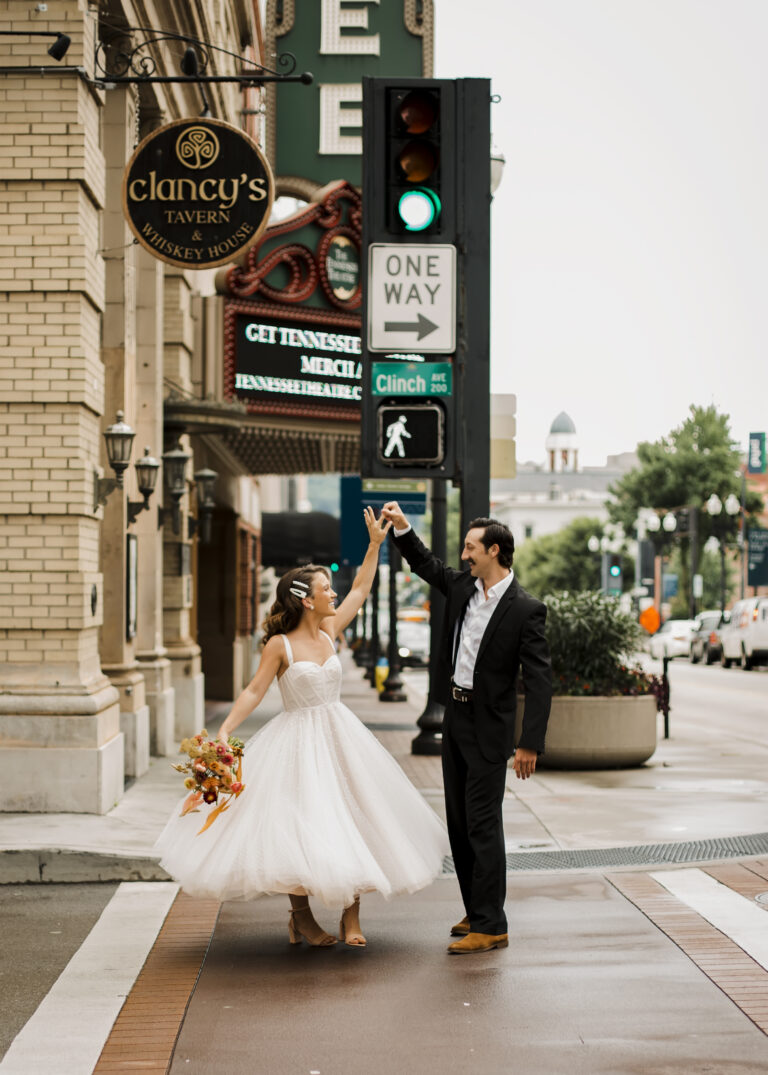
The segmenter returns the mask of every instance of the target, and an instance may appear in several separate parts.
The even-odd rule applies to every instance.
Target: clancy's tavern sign
[[[155,256],[178,267],[204,269],[232,262],[258,240],[268,223],[275,187],[269,165],[256,144],[240,129],[219,120],[198,118],[174,121],[149,134],[138,146],[126,168],[123,180],[123,209],[136,239]]]

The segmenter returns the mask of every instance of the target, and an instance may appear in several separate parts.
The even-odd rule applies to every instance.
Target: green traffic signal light
[[[415,232],[425,230],[435,221],[441,210],[441,201],[435,192],[425,188],[416,188],[416,189],[404,192],[398,202],[397,212],[407,231]]]
[[[617,577],[621,575],[621,567],[617,564],[612,564],[610,567],[610,573],[612,577]]]
[[[337,562],[333,562],[330,564],[330,568],[331,572],[337,572],[339,569],[339,565]]]

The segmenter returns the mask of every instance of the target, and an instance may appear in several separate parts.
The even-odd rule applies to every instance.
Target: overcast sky
[[[768,430],[768,360],[765,354],[768,260],[768,2],[763,0],[450,0],[435,0],[437,77],[489,76],[502,101],[492,107],[494,137],[508,164],[493,206],[493,390],[518,395],[517,460],[544,460],[544,439],[554,416],[565,409],[576,423],[583,464],[602,465],[607,454],[633,449],[639,440],[655,440],[683,421],[691,403],[713,404],[731,416],[732,433],[745,449],[748,432]]]

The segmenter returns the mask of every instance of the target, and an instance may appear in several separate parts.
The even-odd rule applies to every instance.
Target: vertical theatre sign
[[[271,168],[257,145],[245,132],[223,121],[205,118],[192,118],[171,122],[148,135],[138,146],[125,170],[123,181],[123,210],[136,239],[156,257],[181,268],[204,269],[232,262],[256,243],[266,228],[275,192]]]

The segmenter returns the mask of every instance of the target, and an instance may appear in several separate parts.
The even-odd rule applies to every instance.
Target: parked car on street
[[[411,620],[407,621],[398,620],[397,629],[398,650],[402,666],[425,667],[429,664],[430,644],[430,626],[428,622]]]
[[[753,597],[741,600],[735,604],[731,612],[730,622],[722,631],[721,665],[726,668],[737,661],[743,669],[749,670],[757,664],[768,661],[768,597]]]
[[[722,613],[718,610],[707,610],[701,612],[696,619],[690,646],[690,661],[694,664],[701,660],[708,665],[719,659],[721,652],[721,628],[728,623],[731,615],[727,612]]]
[[[691,640],[695,621],[691,620],[675,620],[671,619],[664,622],[650,640],[649,651],[651,656],[660,659],[665,657],[689,656]]]

